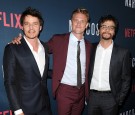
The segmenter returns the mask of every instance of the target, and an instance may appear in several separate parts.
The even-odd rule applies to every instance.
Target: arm
[[[5,49],[3,59],[3,63],[4,79],[4,83],[7,94],[8,99],[10,104],[11,109],[14,111],[20,109],[19,101],[17,91],[16,87],[17,89],[16,82],[15,74],[16,62],[15,57],[12,51],[12,47],[11,49],[10,45],[6,46]]]
[[[122,81],[121,92],[119,97],[120,101],[119,99],[119,105],[121,105],[125,99],[127,95],[130,88],[131,74],[131,66],[130,55],[129,51],[126,51],[126,52],[124,56],[122,70]]]
[[[20,32],[19,36],[14,38],[11,42],[11,43],[16,44],[21,44],[21,41],[20,41],[22,38],[22,34]],[[9,42],[9,44],[10,44],[10,43]]]
[[[21,110],[23,109],[21,109],[14,111],[14,114],[17,115],[24,115],[23,111]]]
[[[49,50],[49,54],[52,54],[54,49],[56,48],[54,48],[55,46],[55,42],[56,42],[55,38],[55,34],[47,43]]]

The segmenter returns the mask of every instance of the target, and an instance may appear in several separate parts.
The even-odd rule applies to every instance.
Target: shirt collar
[[[113,43],[114,45],[113,39],[112,42],[108,48],[105,49],[112,49],[113,47]],[[100,43],[99,43],[97,47],[102,48],[104,49]]]
[[[26,36],[24,36],[24,39],[31,50],[34,51],[33,48],[33,47],[28,41],[26,38]],[[42,43],[41,45],[39,38],[38,41],[39,45],[38,48],[38,52],[42,50],[43,48]]]
[[[75,36],[71,31],[70,35],[70,39],[74,42],[80,41],[80,42],[84,41],[84,35],[81,40],[78,40],[76,36],[75,38]]]

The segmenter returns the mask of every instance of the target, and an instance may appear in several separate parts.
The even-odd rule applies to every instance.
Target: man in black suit
[[[51,115],[50,103],[49,98],[47,87],[47,82],[48,62],[48,53],[47,46],[43,42],[39,40],[39,34],[42,29],[43,25],[43,19],[40,13],[40,12],[35,9],[29,7],[22,13],[20,21],[22,26],[22,29],[24,33],[24,36],[22,40],[21,38],[21,44],[19,45],[8,44],[5,48],[3,60],[4,78],[4,82],[11,109],[14,111],[15,115]]]
[[[116,45],[113,40],[117,32],[118,28],[118,22],[115,17],[111,15],[108,15],[101,17],[98,23],[100,39],[100,41],[98,44],[94,44],[91,56],[89,76],[90,89],[88,115],[117,115],[118,111],[119,105],[122,105],[127,95],[128,91],[130,87],[130,54],[128,50],[124,48],[122,48]]]

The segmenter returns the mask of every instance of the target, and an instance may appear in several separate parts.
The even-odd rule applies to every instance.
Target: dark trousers
[[[56,98],[58,106],[58,115],[81,115],[84,107],[85,97],[85,92],[84,94],[85,90],[84,85],[79,89],[77,87],[73,86],[66,85],[64,84],[60,84],[60,85],[57,92]]]
[[[51,109],[49,108],[44,107],[42,110],[36,113],[24,113],[24,115],[52,115]]]
[[[113,97],[111,92],[102,92],[94,91],[90,91],[90,94],[88,106],[88,115],[118,115],[118,105],[115,101]]]

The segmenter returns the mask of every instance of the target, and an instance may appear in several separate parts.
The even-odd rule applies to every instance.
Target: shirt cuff
[[[13,112],[15,113],[13,114],[17,115],[23,113],[22,109],[19,109]]]

